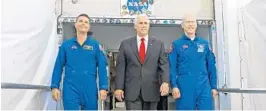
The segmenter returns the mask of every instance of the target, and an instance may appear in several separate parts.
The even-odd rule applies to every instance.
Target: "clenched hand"
[[[166,82],[162,83],[161,87],[160,88],[161,96],[166,96],[169,92],[169,87],[168,83],[164,83]]]
[[[214,99],[218,94],[217,90],[213,89],[212,90],[212,95]]]
[[[178,88],[173,88],[172,91],[173,98],[176,99],[180,98],[181,96],[180,92]]]
[[[107,91],[105,90],[100,90],[100,99],[103,101],[107,99]]]
[[[115,97],[118,99],[116,100],[123,101],[124,95],[124,91],[122,90],[116,90],[115,93]]]
[[[54,101],[59,101],[61,96],[60,90],[56,88],[53,88],[52,91],[52,97]]]

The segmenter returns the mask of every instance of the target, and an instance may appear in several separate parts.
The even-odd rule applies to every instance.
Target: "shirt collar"
[[[137,41],[141,41],[141,40],[142,36],[141,38],[138,34],[137,37]],[[145,36],[144,37],[145,41],[148,41],[148,35],[147,35]]]

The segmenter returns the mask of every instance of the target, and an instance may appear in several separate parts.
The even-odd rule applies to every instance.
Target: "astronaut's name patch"
[[[93,50],[93,46],[88,45],[84,45],[83,48],[87,50]]]

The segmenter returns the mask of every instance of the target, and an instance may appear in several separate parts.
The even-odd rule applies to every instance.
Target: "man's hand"
[[[104,101],[105,100],[107,99],[107,91],[105,90],[100,90],[100,100]]]
[[[160,88],[161,96],[166,96],[169,92],[169,87],[168,83],[164,83],[166,82],[162,83],[161,87]]]
[[[218,94],[218,91],[216,89],[212,89],[212,95],[214,99]]]
[[[180,92],[178,88],[173,88],[172,91],[173,98],[176,99],[180,98],[181,96]]]
[[[52,91],[52,97],[54,101],[59,101],[61,96],[60,90],[56,88],[53,88]]]
[[[124,91],[122,90],[116,90],[115,93],[115,97],[118,99],[116,100],[123,101],[124,95]]]

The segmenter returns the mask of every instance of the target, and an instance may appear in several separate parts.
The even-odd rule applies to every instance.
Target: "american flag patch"
[[[184,49],[188,48],[188,45],[185,44],[181,47]]]
[[[72,50],[77,49],[77,46],[75,45],[74,44],[71,48]]]

